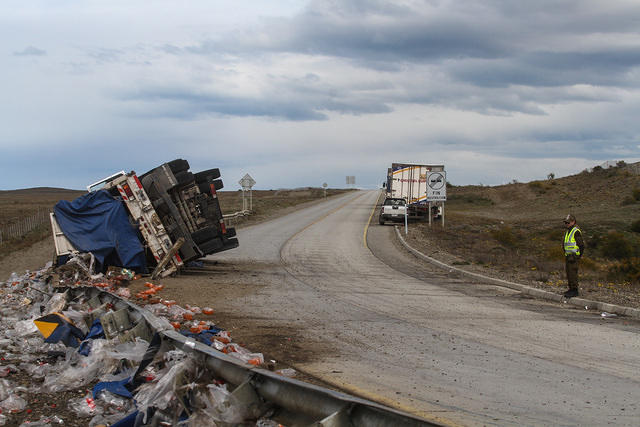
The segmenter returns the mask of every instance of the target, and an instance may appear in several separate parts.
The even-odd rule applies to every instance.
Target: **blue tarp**
[[[81,252],[91,252],[99,263],[102,269],[109,265],[115,265],[131,269],[137,272],[146,273],[146,261],[143,247],[138,236],[138,230],[130,224],[126,209],[122,202],[113,198],[107,190],[99,190],[82,196],[70,202],[62,200],[55,205],[54,212],[58,223],[62,231],[69,241]]]

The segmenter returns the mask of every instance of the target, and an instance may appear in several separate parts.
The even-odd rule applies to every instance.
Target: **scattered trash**
[[[601,317],[606,318],[613,318],[617,317],[617,314],[605,312],[602,312],[601,315]]]
[[[74,253],[68,263],[59,268],[60,285],[67,285],[62,292],[50,285],[51,273],[48,268],[21,276],[13,273],[7,282],[0,283],[0,345],[6,357],[19,358],[20,364],[4,363],[0,369],[0,426],[8,423],[12,413],[25,410],[27,402],[19,393],[57,392],[95,385],[93,391],[69,400],[66,405],[78,418],[89,419],[88,425],[111,425],[127,417],[144,419],[150,423],[173,423],[175,413],[187,414],[184,424],[198,425],[198,420],[215,420],[225,423],[242,423],[247,413],[226,388],[224,381],[214,378],[201,366],[202,360],[177,349],[166,349],[151,345],[154,333],[143,320],[134,318],[127,310],[72,290],[82,286],[112,293],[124,299],[131,298],[131,292],[123,284],[135,278],[135,272],[121,268],[109,268],[106,274],[93,274],[93,257]],[[198,315],[213,315],[213,309],[186,305],[182,307],[172,300],[164,300],[158,296],[164,286],[146,282],[144,291],[134,296],[144,301],[153,296],[159,300],[144,307],[158,318],[157,326],[175,329],[193,340],[194,347],[196,341],[229,354],[246,364],[258,366],[264,363],[263,354],[251,352],[232,341],[229,333],[218,328],[209,320],[198,320]],[[22,371],[30,376],[35,384],[31,388],[17,387],[11,381],[11,375]],[[43,417],[39,420],[31,420],[28,425],[52,425],[65,423],[61,418]],[[2,292],[2,288],[9,288],[11,292]]]

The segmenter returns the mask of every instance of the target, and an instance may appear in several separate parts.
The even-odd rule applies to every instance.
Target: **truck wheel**
[[[198,245],[199,249],[205,254],[210,254],[216,252],[216,251],[224,246],[222,239],[216,238],[210,240]]]
[[[385,223],[384,219],[380,216],[379,219],[379,223],[380,225],[384,225]]]
[[[177,185],[182,185],[187,184],[191,182],[193,182],[194,178],[192,173],[188,171],[183,171],[175,173],[174,174],[175,178],[177,182]]]
[[[177,159],[167,163],[172,172],[175,174],[179,172],[186,171],[189,169],[189,162],[183,159]]]
[[[195,174],[194,175],[196,182],[198,183],[211,181],[220,177],[220,172],[219,168],[215,168],[203,171],[202,171]]]
[[[218,229],[214,226],[210,226],[198,230],[192,233],[191,236],[194,242],[199,245],[200,244],[207,241],[217,237],[218,235]]]
[[[217,179],[211,182],[207,181],[203,182],[200,182],[198,185],[200,192],[204,194],[210,194],[210,184],[213,183],[216,190],[217,191],[223,188],[223,183],[221,179]]]

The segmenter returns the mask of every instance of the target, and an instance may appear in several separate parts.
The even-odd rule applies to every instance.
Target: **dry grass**
[[[417,224],[412,229],[410,239],[412,245],[435,248],[454,254],[460,264],[467,263],[470,268],[558,291],[566,289],[562,240],[564,230],[562,220],[570,212],[576,216],[586,242],[587,248],[581,263],[580,275],[581,290],[596,298],[614,303],[640,305],[640,296],[636,261],[640,255],[640,233],[632,231],[632,224],[640,218],[640,201],[635,199],[640,178],[626,166],[604,170],[600,169],[567,177],[524,184],[516,183],[492,187],[480,186],[452,186],[448,188],[448,200],[446,204],[446,228]],[[633,199],[634,203],[621,203],[627,197]]]
[[[8,226],[19,223],[28,217],[33,215],[41,210],[52,211],[54,205],[60,200],[72,200],[84,193],[83,191],[52,188],[33,188],[31,189],[4,191],[0,191],[0,230],[5,230]],[[25,235],[18,238],[7,239],[7,237],[3,235],[3,244],[0,245],[0,259],[5,257],[13,252],[30,246],[34,243],[43,239],[51,236],[50,223],[45,223]]]

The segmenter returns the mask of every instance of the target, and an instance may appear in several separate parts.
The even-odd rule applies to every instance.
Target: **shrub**
[[[632,192],[633,199],[636,201],[640,201],[640,188],[634,188]]]
[[[637,221],[632,222],[631,227],[631,231],[635,232],[640,233],[640,220],[635,220]]]
[[[636,257],[631,258],[616,262],[610,265],[607,272],[608,278],[611,280],[622,280],[636,283],[640,283],[640,258]]]
[[[547,177],[548,180],[553,180],[555,178],[555,174],[552,172],[548,174]]]
[[[518,238],[513,231],[510,226],[505,226],[498,230],[492,230],[491,233],[492,237],[502,244],[506,246],[516,246],[517,242],[518,242]]]
[[[616,167],[620,167],[619,168],[623,167],[627,165],[625,161],[623,160],[621,160],[616,163]]]
[[[547,246],[544,252],[545,257],[550,260],[563,260],[564,262],[564,252],[561,244],[561,240],[560,243]]]
[[[448,196],[448,202],[459,202],[477,205],[485,206],[489,205],[493,205],[495,203],[491,199],[483,196],[472,194],[460,194],[456,195],[452,195]]]
[[[621,201],[621,205],[624,206],[630,205],[635,203],[636,201],[635,197],[627,196]]]
[[[599,266],[599,264],[591,258],[583,257],[582,257],[580,261],[580,268],[582,268],[593,271],[598,270]]]
[[[532,181],[528,183],[528,186],[533,190],[535,190],[541,193],[545,193],[548,188],[547,184],[544,183],[540,181]]]
[[[632,244],[626,239],[622,233],[613,231],[604,236],[601,248],[603,255],[607,258],[620,260],[622,259],[629,258],[633,252]]]

